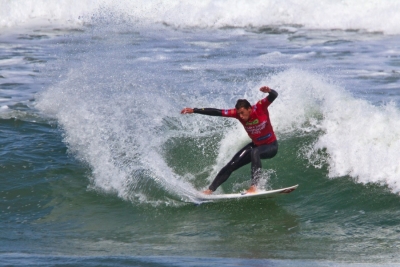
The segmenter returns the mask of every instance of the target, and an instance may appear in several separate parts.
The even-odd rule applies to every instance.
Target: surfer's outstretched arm
[[[184,108],[181,112],[181,114],[190,114],[195,113],[212,116],[222,116],[222,110],[213,108]]]

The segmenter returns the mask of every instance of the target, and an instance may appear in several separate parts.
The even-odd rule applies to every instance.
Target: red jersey
[[[269,116],[268,107],[271,103],[266,97],[252,106],[252,111],[250,115],[249,120],[246,122],[240,119],[236,109],[230,109],[222,111],[222,117],[230,117],[238,119],[244,127],[249,136],[252,140],[254,144],[258,146],[272,143],[277,140],[272,127]]]

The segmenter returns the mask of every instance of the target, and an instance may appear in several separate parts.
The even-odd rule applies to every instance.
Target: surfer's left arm
[[[270,103],[271,103],[278,97],[278,93],[273,89],[272,89],[267,86],[264,86],[260,88],[260,91],[266,93],[270,94],[266,97],[269,102]]]

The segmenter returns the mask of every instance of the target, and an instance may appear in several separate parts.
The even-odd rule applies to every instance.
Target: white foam
[[[184,70],[188,70],[188,71],[200,69],[198,67],[194,66],[182,65],[182,67],[180,67]]]
[[[270,53],[264,54],[258,57],[260,59],[267,60],[275,58],[279,59],[280,58],[284,57],[284,56],[281,52],[277,51],[275,51]]]
[[[400,15],[400,6],[397,0],[380,1],[376,0],[355,1],[307,0],[301,1],[285,0],[277,2],[273,0],[256,0],[252,1],[238,0],[229,1],[215,0],[208,0],[196,2],[189,2],[181,0],[164,1],[160,0],[148,1],[130,0],[116,1],[109,0],[93,1],[89,0],[73,1],[62,0],[58,1],[32,0],[0,0],[0,27],[14,27],[20,25],[29,25],[46,24],[53,25],[57,23],[72,25],[81,25],[85,23],[95,23],[99,19],[106,19],[117,20],[121,19],[137,22],[164,23],[178,27],[193,27],[210,28],[233,27],[259,27],[271,25],[301,25],[307,28],[318,29],[359,29],[373,32],[377,31],[392,34],[400,34],[400,26],[397,20]],[[285,27],[295,32],[296,27]]]
[[[323,163],[328,163],[329,177],[333,178],[345,176],[354,177],[359,183],[377,183],[387,185],[393,192],[400,193],[400,110],[392,102],[382,106],[375,106],[365,100],[355,99],[341,87],[331,83],[319,75],[292,69],[274,76],[265,82],[279,91],[279,97],[273,105],[271,117],[274,127],[281,136],[296,134],[306,134],[310,132],[321,133],[315,143],[308,147],[304,147],[303,156],[307,157],[314,166],[321,167]],[[322,152],[322,151],[328,153],[326,158]]]
[[[188,42],[188,44],[196,45],[197,46],[207,48],[217,49],[226,47],[230,43],[218,42],[212,42],[198,41],[196,42]]]
[[[365,101],[353,99],[348,99],[335,103],[330,103],[324,107],[324,120],[321,126],[325,133],[314,146],[319,149],[324,148],[329,154],[329,177],[338,177],[346,175],[357,178],[358,182],[367,183],[371,182],[376,183],[386,184],[395,192],[400,192],[400,184],[398,183],[400,175],[400,113],[397,107],[392,104],[388,104],[384,106],[378,107],[373,106]]]

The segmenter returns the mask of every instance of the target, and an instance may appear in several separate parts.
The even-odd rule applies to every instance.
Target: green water
[[[67,153],[61,138],[61,132],[52,126],[41,123],[31,123],[12,120],[2,120],[3,132],[10,136],[19,136],[12,144],[3,137],[2,146],[8,150],[7,162],[1,161],[3,187],[0,193],[1,198],[3,253],[11,253],[16,249],[34,254],[103,255],[172,256],[188,255],[201,258],[284,259],[305,259],[341,261],[350,261],[355,258],[379,263],[383,258],[396,260],[399,243],[399,196],[390,193],[382,186],[357,184],[348,177],[328,179],[326,167],[315,169],[297,155],[298,148],[311,141],[310,137],[291,138],[280,141],[279,154],[272,160],[263,161],[264,165],[276,170],[267,184],[273,188],[299,184],[299,188],[291,194],[274,199],[246,200],[196,205],[179,201],[139,205],[119,198],[115,196],[90,189],[90,170]],[[234,174],[222,188],[229,192],[235,183],[246,183],[250,169],[245,166]],[[189,164],[178,167],[196,172],[196,168],[210,164],[206,161],[190,170],[197,155],[192,153],[193,158],[187,157]],[[159,199],[171,197],[168,193],[157,191]],[[172,156],[175,150],[185,149],[185,144],[169,151]],[[291,162],[290,167],[282,162]],[[189,145],[192,141],[183,142]]]

